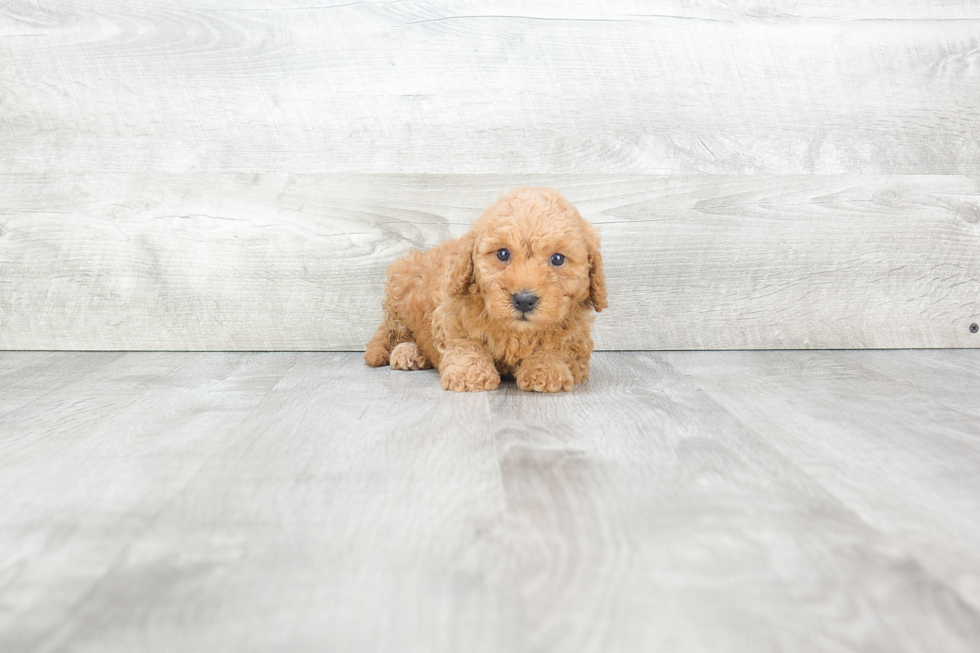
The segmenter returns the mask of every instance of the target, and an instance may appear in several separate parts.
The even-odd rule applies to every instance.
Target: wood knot
[[[972,224],[977,224],[980,220],[980,207],[973,204],[963,204],[960,208],[959,213],[966,222]]]

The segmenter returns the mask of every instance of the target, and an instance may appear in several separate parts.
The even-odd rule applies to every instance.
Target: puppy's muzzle
[[[534,310],[538,304],[539,298],[532,293],[525,291],[524,291],[513,294],[511,298],[513,306],[524,315]]]

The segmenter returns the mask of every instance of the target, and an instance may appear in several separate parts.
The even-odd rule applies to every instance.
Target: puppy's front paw
[[[572,373],[567,364],[562,361],[556,360],[539,361],[527,360],[522,363],[515,376],[518,387],[525,391],[548,392],[570,391],[575,383]]]
[[[431,363],[416,344],[407,342],[398,344],[391,352],[390,357],[390,365],[393,369],[400,370],[416,370],[427,369],[431,367]]]
[[[497,389],[500,382],[500,377],[495,368],[488,363],[474,363],[467,365],[455,365],[449,366],[442,370],[440,374],[442,389],[459,392],[477,392]]]

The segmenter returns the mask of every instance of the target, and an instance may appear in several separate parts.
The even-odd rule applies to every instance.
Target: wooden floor
[[[440,391],[436,373],[368,369],[356,353],[0,353],[0,652],[82,651],[559,652],[980,651],[980,350],[897,351],[597,353],[591,380],[568,395],[522,394],[511,382],[495,393],[457,395]]]

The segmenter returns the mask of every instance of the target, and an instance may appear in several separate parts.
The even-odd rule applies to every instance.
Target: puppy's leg
[[[590,337],[586,336],[573,344],[568,350],[566,359],[576,384],[582,383],[587,378],[590,368],[590,358],[593,348],[593,343]]]
[[[432,364],[415,342],[403,342],[396,345],[392,350],[390,354],[390,365],[393,369],[400,370],[419,370],[432,368]]]
[[[526,391],[547,392],[570,391],[575,383],[573,373],[568,364],[558,356],[549,352],[537,352],[520,364],[515,374],[515,379],[519,388]]]
[[[364,356],[365,361],[369,366],[376,367],[387,365],[392,351],[398,344],[412,341],[411,335],[406,327],[386,310],[383,319],[372,339],[367,346]]]
[[[439,368],[442,388],[446,390],[476,392],[496,389],[500,382],[500,377],[489,352],[484,344],[477,341],[460,339],[451,341],[445,346]]]
[[[580,328],[567,331],[563,337],[552,341],[545,347],[534,351],[518,365],[514,375],[519,388],[528,391],[547,392],[570,391],[575,384],[583,382],[588,376],[590,364],[590,357],[593,350],[593,342],[587,328]]]
[[[367,365],[374,367],[384,366],[388,364],[390,351],[388,348],[389,337],[384,321],[379,327],[372,339],[368,344],[364,355],[364,359]]]
[[[581,357],[574,357],[569,361],[569,365],[575,384],[583,383],[588,376],[590,365],[590,361],[588,355]]]

